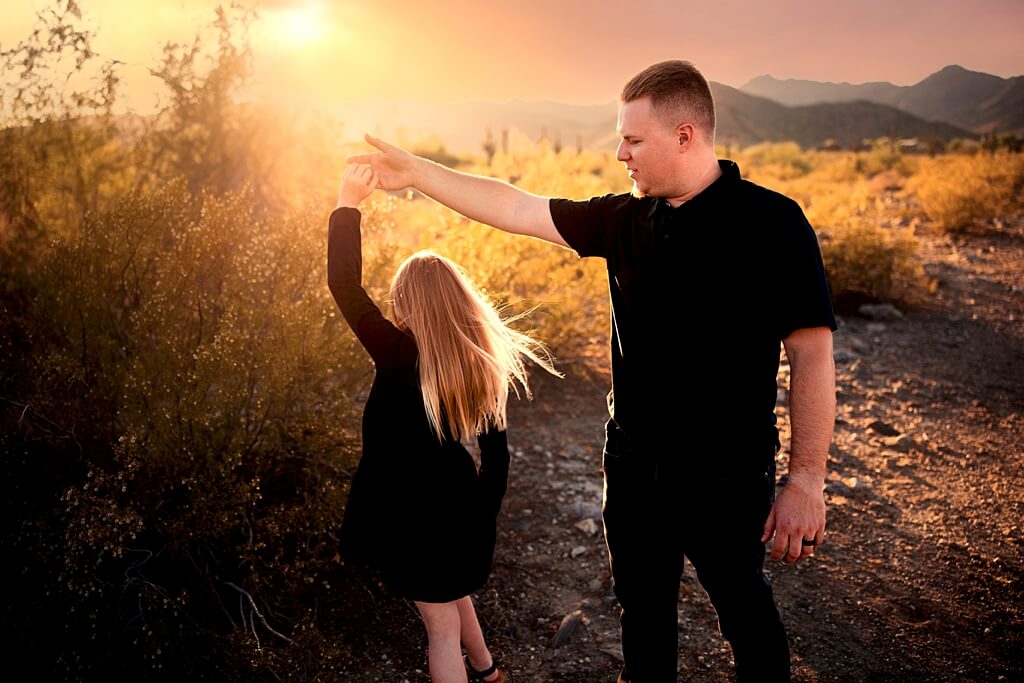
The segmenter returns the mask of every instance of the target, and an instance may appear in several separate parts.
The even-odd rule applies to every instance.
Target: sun
[[[276,27],[275,31],[282,42],[294,44],[308,44],[319,39],[324,34],[324,26],[319,5],[312,3],[307,3],[300,6],[283,9],[274,13],[277,15],[270,19],[270,23]]]

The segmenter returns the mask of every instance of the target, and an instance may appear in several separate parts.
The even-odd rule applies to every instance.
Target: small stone
[[[830,479],[825,486],[825,491],[830,493],[848,497],[853,495],[858,482],[855,476],[850,478],[834,479]]]
[[[624,661],[624,659],[622,651],[621,646],[608,646],[606,647],[602,647],[600,651],[610,656],[620,662]]]
[[[875,432],[884,436],[891,437],[899,436],[901,433],[891,425],[880,420],[876,420],[868,425],[868,428]]]
[[[891,304],[884,303],[878,304],[863,304],[858,309],[859,314],[871,320],[884,321],[889,321],[900,320],[904,318],[904,314]]]
[[[918,444],[911,436],[905,435],[885,437],[884,441],[887,447],[895,451],[906,453],[921,447]]]
[[[879,322],[871,322],[867,324],[866,329],[869,334],[879,334],[884,332],[887,330],[887,326],[883,323]]]
[[[834,350],[834,359],[836,363],[841,364],[851,363],[859,357],[851,351],[840,349]]]
[[[571,557],[575,559],[576,558],[586,553],[588,549],[584,546],[575,546],[570,552]]]
[[[558,648],[566,643],[574,634],[578,625],[582,619],[582,610],[574,610],[564,616],[555,634],[552,638],[551,643],[551,648]]]
[[[588,517],[579,521],[574,524],[574,527],[588,535],[593,535],[599,532],[599,526],[593,518]]]
[[[859,354],[867,353],[870,349],[870,345],[859,337],[850,335],[848,342],[853,351]]]

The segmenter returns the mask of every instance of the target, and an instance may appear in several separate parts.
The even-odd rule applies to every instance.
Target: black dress
[[[328,285],[341,311],[374,362],[377,370],[363,413],[363,453],[352,482],[341,530],[340,546],[343,557],[374,567],[391,587],[403,597],[424,602],[448,602],[468,595],[484,585],[490,572],[495,543],[495,522],[507,484],[509,457],[505,431],[494,429],[478,436],[482,461],[479,474],[468,450],[445,429],[440,443],[430,426],[420,393],[417,363],[418,353],[414,337],[386,319],[361,286],[360,212],[341,207],[332,213],[329,220]]]

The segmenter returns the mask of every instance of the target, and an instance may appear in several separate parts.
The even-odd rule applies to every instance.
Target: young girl
[[[360,202],[376,188],[377,180],[369,166],[351,164],[342,176],[338,205],[329,220],[328,276],[330,289],[342,313],[376,365],[376,373],[363,414],[363,454],[352,483],[341,532],[342,555],[374,567],[397,593],[414,601],[427,628],[430,676],[438,683],[467,681],[467,669],[475,680],[506,681],[486,646],[469,594],[484,586],[490,571],[495,542],[496,516],[506,489],[509,460],[506,437],[506,405],[510,381],[519,380],[529,396],[523,355],[555,374],[543,345],[510,328],[457,265],[430,251],[417,252],[400,265],[391,283],[389,320],[370,299],[361,285]],[[476,436],[481,452],[480,470],[460,440]],[[462,660],[460,642],[468,652]]]

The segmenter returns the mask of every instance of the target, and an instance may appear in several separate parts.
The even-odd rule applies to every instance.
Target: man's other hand
[[[774,536],[774,541],[771,548],[771,559],[776,560],[782,559],[787,563],[793,563],[802,558],[813,555],[814,549],[823,542],[825,534],[825,505],[823,487],[800,479],[790,478],[779,494],[768,516],[761,541],[766,542]]]

